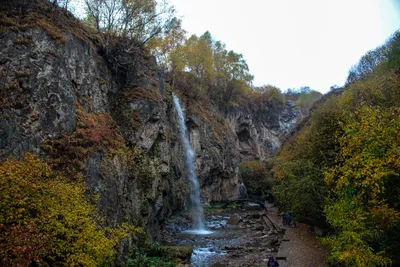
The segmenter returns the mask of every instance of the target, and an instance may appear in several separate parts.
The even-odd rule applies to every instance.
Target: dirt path
[[[288,266],[293,267],[328,267],[327,260],[329,254],[329,250],[321,245],[314,233],[310,231],[310,226],[302,223],[297,224],[296,228],[289,228],[282,225],[282,219],[277,213],[277,208],[269,204],[267,207],[269,217],[274,220],[278,227],[285,228],[286,230],[281,242],[281,244],[278,250],[277,257],[286,258],[286,260],[278,260],[280,267],[284,267]]]

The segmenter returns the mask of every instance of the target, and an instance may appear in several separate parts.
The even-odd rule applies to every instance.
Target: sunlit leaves
[[[176,20],[174,27],[166,34],[150,41],[148,46],[152,51],[156,53],[158,60],[171,77],[171,84],[192,97],[207,96],[213,99],[215,103],[221,107],[232,106],[238,106],[246,95],[252,92],[250,86],[253,79],[243,55],[232,51],[228,51],[223,43],[214,39],[209,32],[205,32],[202,36],[193,35],[186,39],[185,36],[185,31],[181,29],[180,21]],[[189,83],[196,78],[196,86],[185,84],[185,80]]]
[[[381,108],[363,107],[361,110],[348,117],[347,121],[343,123],[344,135],[339,139],[341,146],[340,161],[343,163],[327,173],[327,183],[335,182],[338,189],[341,189],[350,183],[357,187],[363,198],[370,200],[377,198],[384,190],[384,185],[385,179],[392,177],[399,176],[400,158],[399,150],[400,142],[400,110],[395,108],[386,110]]]

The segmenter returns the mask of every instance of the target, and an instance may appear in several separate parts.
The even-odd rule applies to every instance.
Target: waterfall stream
[[[195,154],[190,144],[189,139],[187,127],[186,128],[184,113],[180,104],[178,97],[173,93],[173,99],[176,110],[179,123],[179,128],[183,143],[184,151],[185,168],[186,174],[190,183],[191,192],[190,196],[192,203],[193,207],[192,211],[193,227],[193,232],[197,234],[207,234],[211,232],[205,229],[204,214],[203,209],[200,198],[200,187],[199,182],[197,178],[195,166]]]

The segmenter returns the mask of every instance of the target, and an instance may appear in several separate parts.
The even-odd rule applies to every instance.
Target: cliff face
[[[22,154],[29,151],[45,157],[57,168],[74,177],[83,174],[91,192],[100,193],[98,204],[111,226],[126,220],[146,227],[156,236],[162,221],[173,212],[183,208],[188,202],[189,189],[184,173],[183,154],[175,113],[170,94],[166,92],[163,75],[152,58],[137,52],[129,54],[116,50],[118,62],[107,62],[90,43],[78,39],[72,35],[65,34],[66,42],[58,45],[43,29],[35,28],[20,32],[7,31],[1,35],[0,43],[2,51],[0,56],[2,85],[0,127],[0,157]],[[226,125],[215,126],[215,121],[191,113],[187,110],[187,122],[192,143],[197,155],[196,161],[204,202],[237,197],[237,176],[239,159],[236,150],[236,136]],[[204,109],[213,108],[212,104]]]
[[[241,161],[256,160],[264,161],[275,155],[276,151],[282,144],[286,138],[293,130],[296,124],[301,120],[302,116],[298,107],[291,101],[287,101],[284,103],[277,103],[273,105],[266,104],[257,109],[252,109],[244,107],[240,107],[230,111],[225,115],[230,127],[236,134],[238,138],[238,151],[240,154]]]
[[[93,43],[79,39],[72,34],[64,34],[65,42],[57,42],[42,28],[32,28],[21,31],[6,31],[0,34],[0,66],[2,91],[0,102],[0,158],[12,155],[20,156],[23,152],[33,152],[49,161],[54,168],[74,179],[81,177],[87,182],[89,192],[99,194],[98,205],[110,226],[127,221],[147,228],[156,239],[163,221],[175,211],[183,208],[188,204],[189,190],[184,170],[182,145],[176,120],[176,112],[172,104],[171,89],[166,88],[163,75],[153,58],[137,51],[128,53],[117,47],[113,48],[113,61],[107,60]],[[238,166],[241,159],[266,159],[280,144],[284,135],[289,132],[298,118],[296,108],[288,104],[283,105],[277,112],[257,116],[248,111],[239,109],[228,114],[226,120],[212,104],[182,98],[191,142],[196,154],[196,166],[201,187],[201,195],[204,202],[237,198],[238,192]]]

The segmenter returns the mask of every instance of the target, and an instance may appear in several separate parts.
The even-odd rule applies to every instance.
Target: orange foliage
[[[55,169],[63,171],[67,177],[75,177],[77,173],[83,170],[85,165],[85,161],[91,153],[102,150],[108,147],[117,147],[124,146],[124,140],[119,131],[115,123],[109,114],[105,113],[87,113],[78,103],[77,108],[78,129],[75,132],[69,135],[65,135],[59,139],[46,141],[44,145],[44,151],[51,157],[50,162]]]

